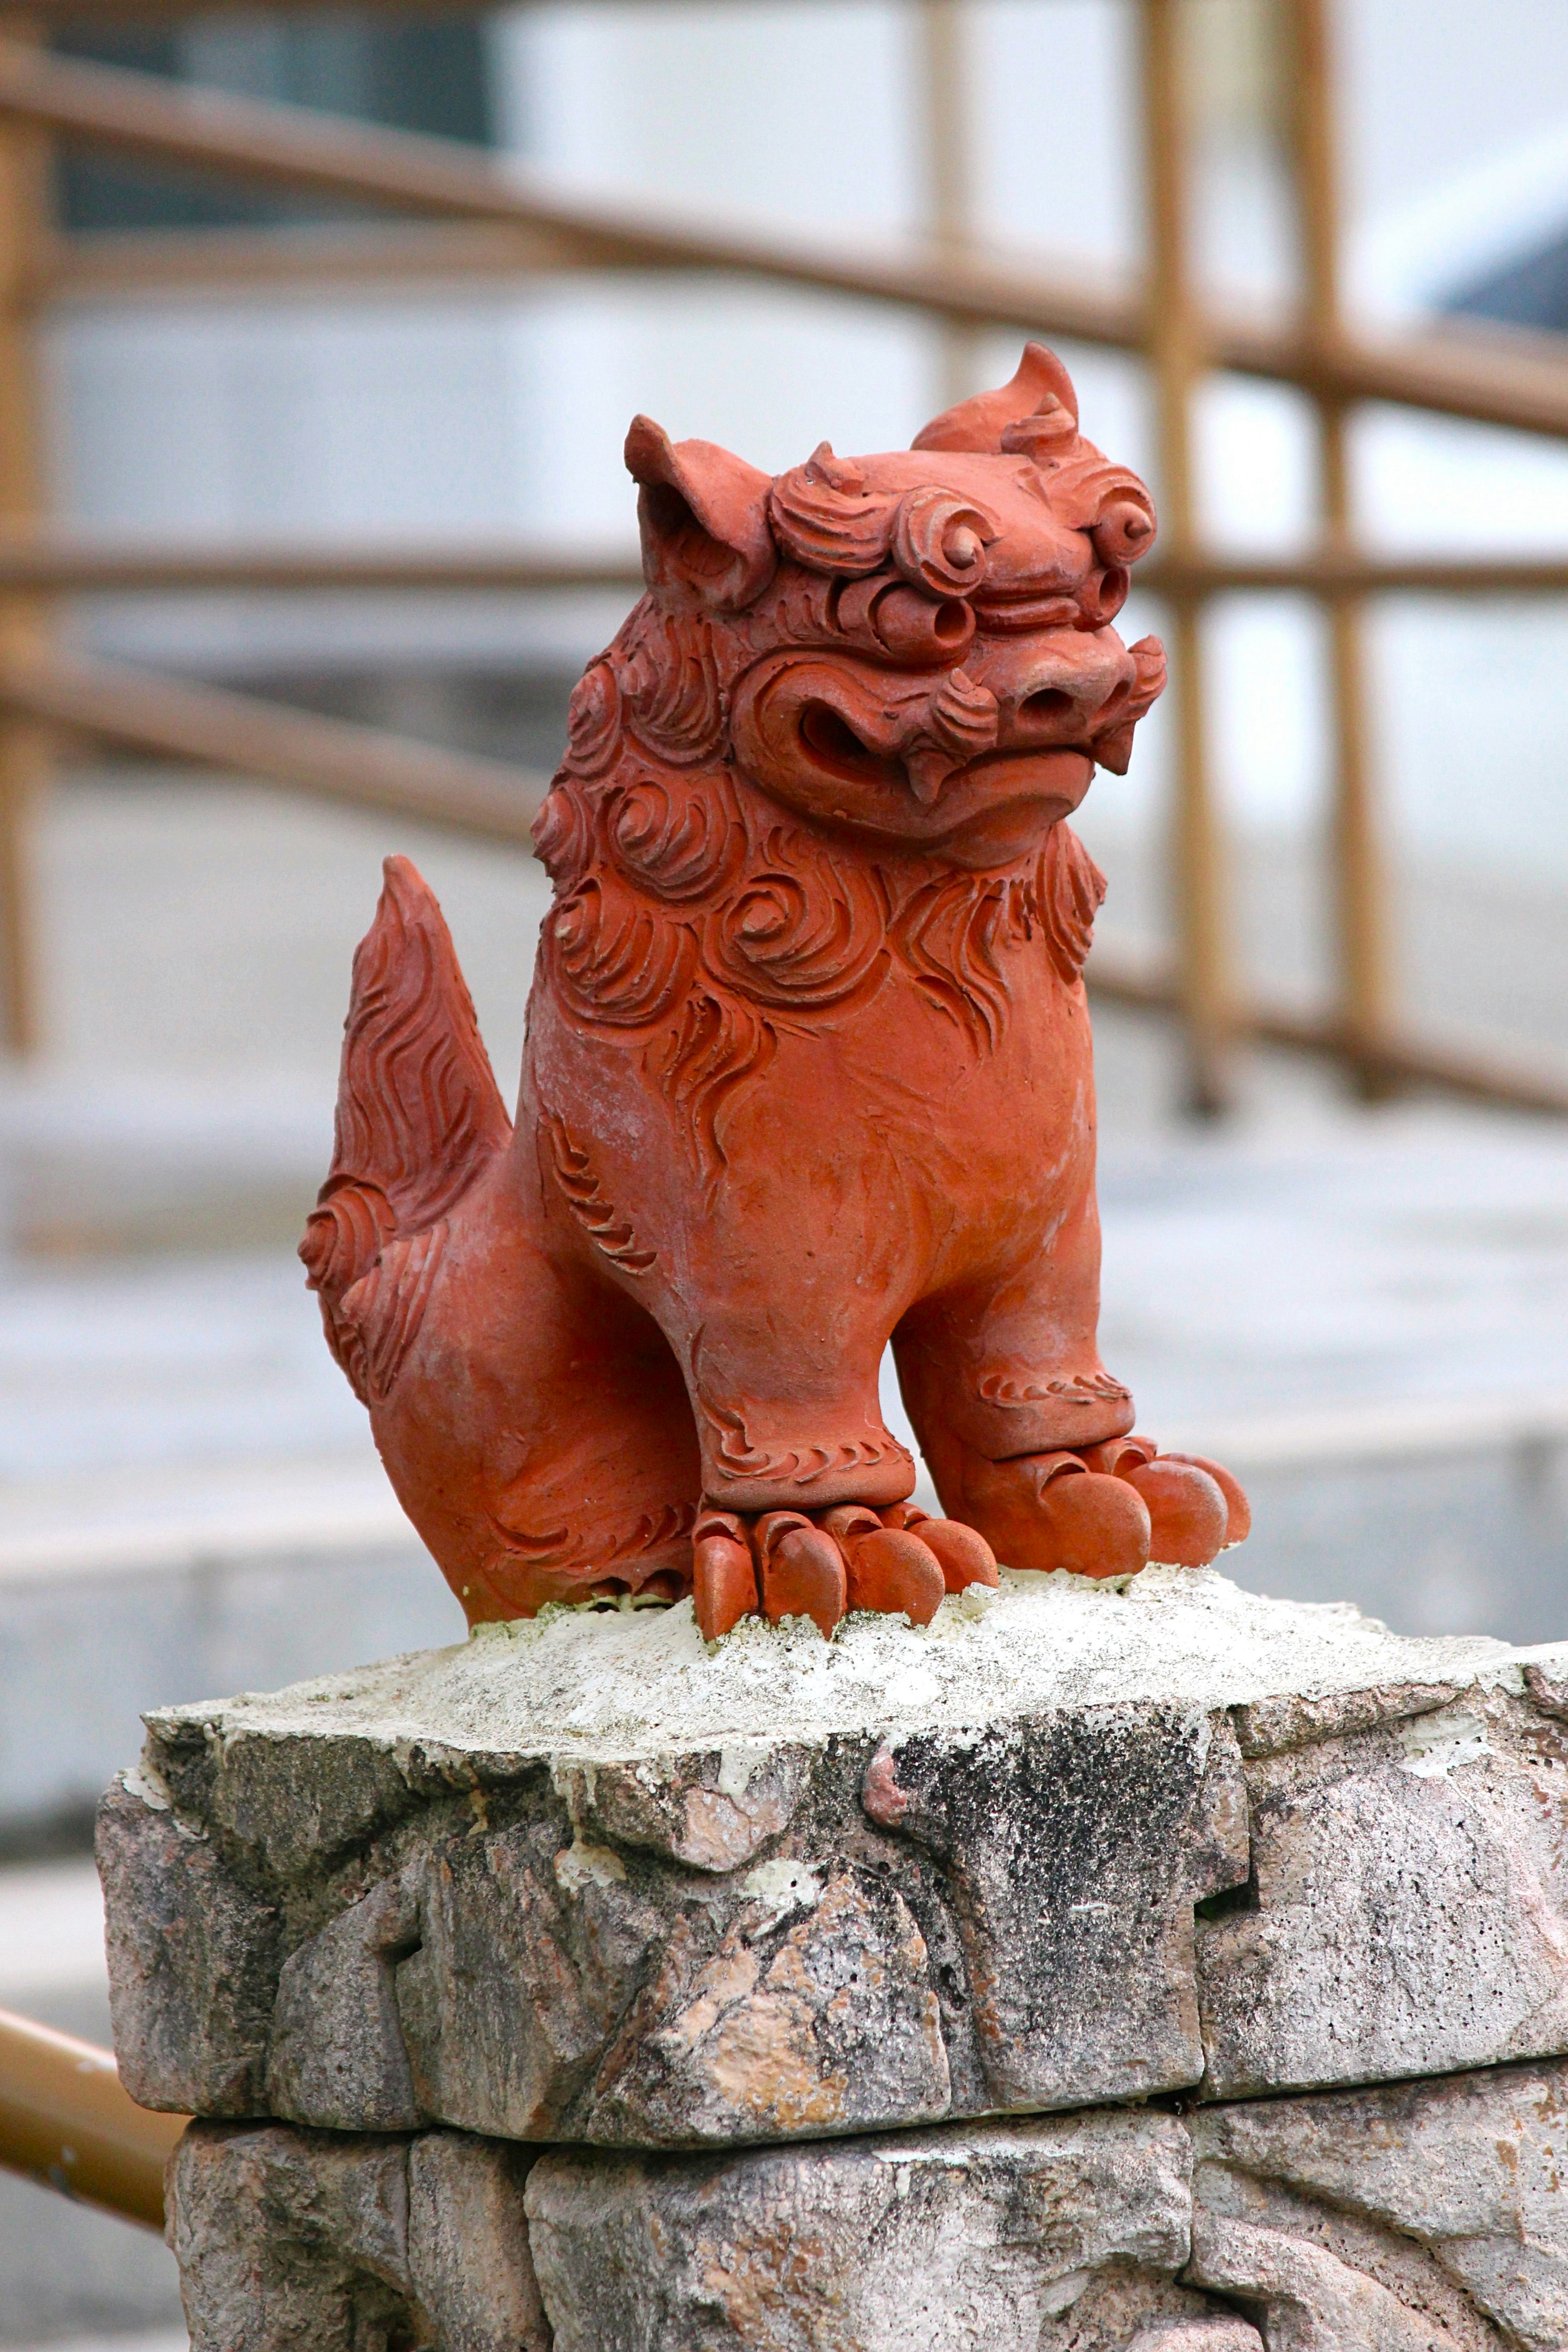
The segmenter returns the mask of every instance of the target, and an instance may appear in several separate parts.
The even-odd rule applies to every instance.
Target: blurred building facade
[[[920,323],[808,295],[658,277],[463,281],[268,298],[98,299],[56,319],[48,347],[58,511],[93,530],[133,535],[627,546],[633,505],[618,452],[637,409],[780,468],[826,436],[848,450],[905,441],[946,394],[939,338]],[[911,0],[710,0],[703,6],[587,0],[408,24],[346,11],[287,20],[224,14],[151,39],[116,36],[95,51],[204,81],[488,142],[573,187],[847,241],[888,239],[927,224],[930,182],[922,9]],[[1568,16],[1551,0],[1478,11],[1462,0],[1360,0],[1339,10],[1349,302],[1372,325],[1468,312],[1554,331],[1568,226]],[[1371,624],[1380,722],[1376,751],[1398,852],[1568,886],[1568,676],[1563,609],[1384,603]],[[972,0],[964,8],[971,224],[979,238],[1114,278],[1137,265],[1140,203],[1131,12],[1121,0]],[[233,599],[98,602],[78,625],[101,648],[265,681],[331,672],[402,716],[425,679],[429,724],[452,727],[453,681],[527,728],[616,624],[614,601]],[[1357,499],[1368,538],[1392,551],[1568,544],[1568,450],[1474,426],[1369,408],[1354,425]],[[1318,620],[1279,596],[1223,599],[1210,615],[1216,761],[1235,820],[1272,842],[1309,836],[1320,821],[1325,761]],[[1294,281],[1266,15],[1247,0],[1199,0],[1203,273],[1217,296],[1284,310]],[[1288,390],[1215,378],[1200,403],[1201,505],[1216,544],[1262,553],[1301,546],[1312,530],[1312,424]],[[71,165],[61,194],[80,222],[300,217],[301,211],[91,165]],[[1148,404],[1132,362],[1071,351],[1089,429],[1157,480]],[[1157,719],[1130,780],[1100,785],[1088,822],[1105,844],[1151,844],[1163,802],[1165,748]],[[1011,371],[1016,339],[975,339],[966,362],[976,379]],[[1479,824],[1475,765],[1488,770]]]

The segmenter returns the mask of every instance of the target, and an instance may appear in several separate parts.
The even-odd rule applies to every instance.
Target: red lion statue
[[[694,1600],[710,1639],[749,1613],[809,1616],[827,1634],[847,1607],[900,1610],[925,1623],[947,1592],[1013,1567],[1125,1576],[1152,1559],[1201,1565],[1247,1532],[1246,1499],[1228,1473],[1135,1437],[1131,1397],[1100,1363],[1092,1049],[1081,971],[1104,881],[1067,824],[1100,764],[1120,772],[1165,671],[1157,640],[1124,646],[1112,625],[1156,527],[1147,489],[1079,436],[1072,383],[1054,355],[1030,344],[1012,382],[937,417],[907,452],[840,459],[827,446],[779,478],[638,417],[627,438],[648,591],[573,695],[568,751],[534,828],[556,894],[540,940],[515,1126],[506,1117],[442,915],[415,868],[397,857],[353,970],[332,1167],[300,1246],[333,1353],[363,1402],[397,1496],[473,1621],[528,1616],[550,1601],[629,1593]],[[915,1465],[880,1416],[878,1371],[887,1343],[946,1517],[914,1507]]]

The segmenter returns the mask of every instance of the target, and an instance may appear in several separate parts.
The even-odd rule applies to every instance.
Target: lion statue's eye
[[[973,502],[931,485],[910,492],[900,504],[891,551],[896,566],[911,586],[937,598],[970,593],[979,586],[986,570],[986,547],[999,535],[996,520]]]
[[[1101,509],[1090,529],[1089,536],[1102,564],[1122,568],[1136,561],[1152,541],[1155,528],[1153,517],[1146,505],[1131,497],[1121,494]]]

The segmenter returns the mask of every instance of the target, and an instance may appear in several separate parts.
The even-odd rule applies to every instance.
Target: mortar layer
[[[852,1617],[827,1643],[803,1620],[775,1629],[752,1618],[711,1647],[700,1639],[689,1600],[666,1610],[552,1610],[531,1621],[481,1627],[465,1643],[261,1694],[171,1710],[152,1721],[216,1720],[224,1736],[352,1736],[395,1751],[411,1746],[527,1756],[564,1751],[618,1759],[752,1739],[804,1741],[870,1731],[957,1730],[1056,1710],[1142,1702],[1206,1710],[1278,1698],[1313,1699],[1384,1685],[1501,1684],[1518,1689],[1525,1664],[1561,1656],[1562,1645],[1525,1652],[1485,1636],[1423,1639],[1400,1636],[1350,1606],[1279,1602],[1243,1591],[1215,1570],[1154,1568],[1121,1586],[1096,1584],[1072,1575],[1005,1571],[994,1594],[977,1588],[944,1602],[928,1629],[889,1615]]]

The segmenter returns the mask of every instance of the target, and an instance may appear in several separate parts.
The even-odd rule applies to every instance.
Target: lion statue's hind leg
[[[333,1162],[300,1249],[334,1355],[371,1413],[373,1433],[397,1495],[472,1621],[528,1616],[550,1601],[652,1590],[669,1599],[690,1587],[690,1529],[700,1489],[696,1439],[683,1384],[668,1346],[648,1316],[554,1247],[545,1232],[533,1137],[511,1134],[446,924],[432,893],[407,860],[393,858],[373,928],[356,955],[342,1059]]]

